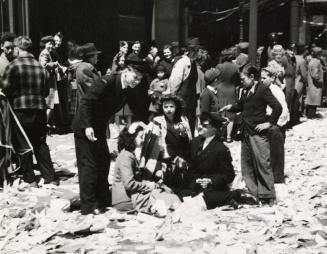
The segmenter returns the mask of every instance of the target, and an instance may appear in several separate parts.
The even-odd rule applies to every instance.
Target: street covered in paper
[[[0,193],[0,253],[124,253],[307,253],[327,253],[327,186],[326,182],[327,166],[327,124],[326,111],[321,111],[324,119],[308,120],[288,131],[285,146],[285,162],[286,184],[276,185],[277,205],[260,207],[243,205],[236,209],[226,206],[207,211],[196,209],[192,203],[184,202],[181,208],[162,219],[142,213],[136,214],[122,214],[111,208],[105,213],[100,215],[81,215],[78,209],[78,188],[75,164],[75,154],[72,134],[64,135],[54,135],[48,139],[57,174],[61,176],[61,185],[46,188],[21,190],[18,181]],[[240,173],[240,142],[233,142],[230,147],[237,176],[233,184],[234,189],[244,187]],[[115,140],[110,140],[109,145],[112,150],[115,146]]]

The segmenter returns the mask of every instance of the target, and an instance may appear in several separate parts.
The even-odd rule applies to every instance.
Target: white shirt
[[[277,85],[275,84],[271,84],[269,87],[271,91],[274,96],[282,106],[282,112],[278,120],[277,125],[281,127],[285,125],[290,119],[289,112],[286,100],[285,95],[281,88]],[[272,110],[268,105],[266,111],[267,115],[271,115],[272,111]]]
[[[125,81],[123,75],[125,75],[124,72],[122,72],[121,77],[122,88],[123,90],[127,88],[129,86],[123,81]]]
[[[215,88],[209,85],[207,85],[207,89],[211,91],[215,94],[217,94],[218,90],[217,92],[217,88]]]
[[[214,135],[210,137],[208,137],[206,138],[203,144],[203,150],[208,146],[210,142],[214,139],[215,135]]]

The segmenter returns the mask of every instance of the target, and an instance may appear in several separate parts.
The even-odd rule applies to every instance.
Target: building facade
[[[103,51],[101,62],[103,66],[109,67],[112,57],[118,51],[118,41],[123,40],[131,41],[140,40],[145,44],[143,55],[145,54],[152,40],[155,40],[158,46],[162,46],[173,41],[178,41],[183,45],[188,37],[199,37],[201,42],[214,54],[219,50],[239,42],[240,36],[240,16],[244,20],[242,28],[244,40],[248,40],[249,7],[247,1],[235,0],[214,0],[79,0],[0,0],[0,23],[1,32],[8,31],[14,32],[18,35],[29,35],[34,42],[38,42],[42,36],[62,32],[66,40],[73,40],[78,43],[95,42],[98,48]],[[284,44],[302,42],[307,44],[314,43],[325,48],[327,47],[326,25],[327,21],[327,0],[258,0],[258,45],[263,45],[267,34],[271,32],[282,32],[284,36]],[[34,51],[38,52],[38,43],[34,43]],[[240,12],[240,3],[242,3],[242,11]]]

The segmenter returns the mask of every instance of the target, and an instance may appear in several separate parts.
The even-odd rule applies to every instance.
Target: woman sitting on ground
[[[155,158],[159,162],[156,166],[156,170],[162,171],[164,184],[171,188],[176,193],[182,188],[184,175],[186,171],[186,159],[189,146],[192,137],[189,123],[186,117],[181,115],[183,102],[179,97],[168,95],[166,95],[161,98],[159,109],[159,116],[153,118],[153,121],[149,124],[148,129],[152,134],[158,134],[159,138],[157,143],[160,148],[160,152]],[[157,149],[146,149],[154,152]],[[164,165],[164,168],[159,168]]]
[[[169,193],[169,189],[164,186],[153,181],[146,180],[141,169],[139,169],[139,165],[144,137],[144,131],[145,125],[142,123],[133,123],[129,128],[125,127],[120,134],[118,140],[118,148],[119,154],[116,161],[114,176],[114,181],[112,187],[112,204],[117,210],[126,211],[132,210],[148,212],[154,212],[153,208],[156,200],[162,199],[168,209],[172,205],[179,204],[180,202],[177,196]]]

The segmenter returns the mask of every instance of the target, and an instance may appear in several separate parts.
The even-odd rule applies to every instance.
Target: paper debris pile
[[[184,204],[185,212],[176,217],[176,213],[169,214],[164,218],[158,218],[145,214],[132,215],[120,213],[112,209],[101,215],[82,216],[78,211],[72,211],[72,200],[78,196],[78,185],[69,179],[56,189],[27,189],[22,192],[14,186],[0,194],[0,253],[116,253],[245,253],[304,253],[327,253],[327,130],[327,118],[316,120],[309,120],[295,127],[287,133],[285,149],[286,153],[286,165],[285,170],[287,177],[286,184],[276,185],[278,204],[272,207],[265,206],[259,207],[244,206],[236,210],[223,207],[208,211],[194,208],[196,202]],[[73,140],[72,135],[50,137],[49,141],[54,162],[72,172],[76,172]],[[240,142],[235,142],[230,145],[235,168],[240,176]],[[233,186],[242,187],[241,177],[237,177]]]

